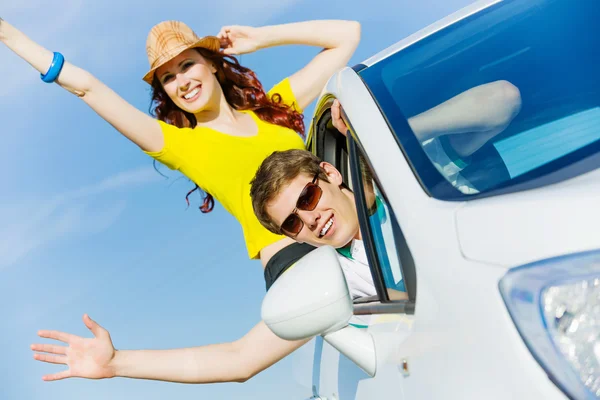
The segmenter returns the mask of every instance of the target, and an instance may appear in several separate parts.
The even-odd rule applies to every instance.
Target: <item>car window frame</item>
[[[311,123],[311,131],[307,139],[306,148],[322,160],[329,162],[337,168],[341,172],[344,179],[343,183],[352,190],[352,183],[349,179],[349,156],[347,150],[346,138],[334,128],[325,128],[322,124],[327,124],[331,121],[330,109],[335,97],[331,95],[326,95],[321,100],[317,108]],[[331,149],[324,149],[325,146],[330,146],[334,141],[336,145],[342,142],[346,145],[346,149],[340,149],[336,148],[332,154]],[[320,133],[327,130],[332,131],[336,138],[324,138],[318,137]],[[337,165],[339,161],[344,165]]]
[[[360,299],[354,302],[354,315],[383,314],[389,313],[400,314],[414,314],[416,299],[416,266],[404,235],[386,194],[369,159],[368,155],[361,144],[346,113],[342,110],[342,116],[349,130],[346,136],[346,145],[348,153],[349,174],[349,183],[355,195],[355,201],[359,215],[359,224],[361,229],[369,266],[377,294],[376,298]],[[364,160],[372,173],[373,179],[388,206],[395,246],[395,255],[388,252],[388,256],[398,257],[409,300],[390,300],[387,291],[379,258],[376,252],[375,240],[367,217],[367,213],[362,182],[360,178],[360,159],[358,153],[362,154]],[[307,149],[318,156],[325,150],[317,148],[321,140],[318,136],[323,122],[330,112],[330,107],[336,97],[329,95],[320,100],[311,125],[312,131],[307,141]]]
[[[396,216],[386,194],[366,153],[354,133],[350,130],[347,135],[347,139],[350,162],[350,176],[353,183],[355,199],[362,237],[378,297],[379,305],[369,303],[355,304],[355,311],[359,309],[361,314],[384,313],[394,312],[399,313],[413,314],[416,300],[416,278],[414,260],[405,239]],[[393,235],[395,252],[385,246],[388,257],[397,257],[400,263],[400,268],[407,292],[410,300],[390,300],[387,291],[383,275],[383,268],[376,249],[375,238],[368,216],[368,208],[365,201],[364,188],[360,164],[361,160],[361,155],[371,172],[373,180],[381,193],[388,208]]]

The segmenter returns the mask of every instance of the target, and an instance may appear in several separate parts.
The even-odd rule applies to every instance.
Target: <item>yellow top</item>
[[[258,134],[250,137],[239,137],[226,134],[207,127],[181,128],[159,121],[163,131],[165,144],[160,152],[145,152],[171,169],[178,170],[215,198],[238,220],[242,227],[248,253],[250,258],[258,258],[260,251],[265,247],[281,239],[282,236],[273,234],[261,225],[253,211],[250,194],[250,183],[263,160],[275,151],[281,151],[291,149],[304,149],[305,145],[301,137],[291,129],[265,122],[259,119],[253,111],[242,111],[252,116],[258,126]],[[281,96],[284,103],[294,106],[297,111],[302,112],[298,107],[288,79],[286,78],[268,91],[270,96],[276,93]]]

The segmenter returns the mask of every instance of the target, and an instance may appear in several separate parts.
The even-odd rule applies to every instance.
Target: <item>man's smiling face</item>
[[[353,193],[346,189],[342,188],[342,175],[334,166],[322,161],[321,166],[327,176],[329,183],[322,179],[318,179],[314,182],[321,188],[322,193],[317,205],[312,211],[297,209],[298,200],[307,184],[313,181],[314,177],[302,173],[293,179],[288,185],[283,188],[275,198],[267,204],[266,211],[273,221],[279,226],[286,220],[291,213],[295,212],[303,223],[302,229],[294,239],[299,242],[307,243],[315,246],[330,245],[336,248],[343,247],[356,238],[360,238],[360,231]]]

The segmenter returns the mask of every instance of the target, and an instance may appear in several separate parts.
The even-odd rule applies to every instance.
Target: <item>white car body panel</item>
[[[466,202],[445,202],[429,197],[421,187],[381,112],[362,80],[352,68],[345,68],[334,75],[323,89],[321,97],[333,96],[339,100],[371,164],[403,231],[417,268],[418,297],[414,315],[374,315],[367,330],[373,335],[377,351],[377,376],[346,381],[339,353],[325,342],[321,354],[318,392],[322,399],[347,399],[338,397],[343,385],[355,385],[355,400],[401,399],[566,399],[565,394],[552,382],[526,346],[513,323],[498,289],[498,283],[508,269],[549,257],[600,248],[600,169],[576,178],[536,189]],[[500,1],[480,1],[434,24],[364,61],[363,65],[370,66],[443,28]],[[406,360],[410,374],[403,374],[402,365]]]
[[[510,267],[560,255],[596,249],[599,245],[600,207],[600,169],[573,179],[537,189],[494,198],[471,202],[456,213],[458,234],[462,251],[468,259]]]
[[[376,341],[378,360],[378,372],[374,379],[361,381],[356,399],[385,399],[391,393],[403,392],[406,399],[448,398],[448,392],[455,393],[451,398],[485,398],[489,399],[528,398],[563,399],[564,395],[548,379],[545,373],[527,349],[512,322],[498,290],[498,282],[506,271],[505,266],[467,260],[461,251],[462,246],[457,233],[459,215],[467,208],[463,202],[444,202],[428,197],[420,186],[375,103],[370,99],[364,84],[351,68],[339,72],[328,84],[325,91],[339,99],[356,132],[362,132],[360,140],[394,211],[400,223],[416,263],[419,267],[417,276],[418,300],[414,316],[404,316],[397,321],[378,324],[376,318],[369,328]],[[548,243],[530,250],[522,262],[554,251],[555,243]],[[410,376],[405,378],[399,370],[403,359],[409,360]],[[494,206],[498,199],[492,198],[472,202],[476,204]],[[482,212],[476,216],[479,226],[484,225],[490,214]],[[476,234],[471,237],[470,249],[484,244]],[[512,196],[517,197],[532,195],[532,192],[502,196],[503,201]],[[322,365],[321,374],[321,386],[328,380]],[[490,381],[489,376],[503,376],[500,381]],[[436,385],[430,385],[432,375],[436,377]],[[502,231],[508,238],[513,230]],[[589,236],[587,231],[580,231],[582,236]],[[595,237],[596,247],[600,247],[600,241]],[[468,382],[463,371],[469,371]],[[490,219],[489,226],[493,226],[495,219]],[[580,235],[573,234],[575,242]],[[496,231],[503,226],[495,226]]]

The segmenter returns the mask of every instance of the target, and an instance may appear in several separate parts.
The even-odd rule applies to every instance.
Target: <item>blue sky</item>
[[[40,376],[64,368],[34,361],[28,344],[37,341],[37,329],[54,329],[90,336],[80,317],[87,312],[110,331],[116,348],[130,349],[187,347],[234,340],[242,336],[259,320],[264,284],[260,263],[247,260],[241,230],[235,220],[218,205],[213,213],[204,216],[195,208],[187,208],[183,197],[192,184],[163,167],[167,180],[152,169],[152,161],[76,98],[55,85],[45,85],[32,68],[0,45],[0,132],[4,143],[0,165],[3,181],[0,209],[0,311],[3,324],[0,341],[5,347],[0,377],[0,399],[36,399],[59,400],[201,398],[224,399],[301,399],[310,397],[310,372],[297,366],[303,349],[244,384],[190,385],[123,379],[96,381],[73,379],[46,384]],[[386,0],[330,2],[319,0],[230,0],[225,3],[200,1],[114,0],[64,0],[51,5],[41,0],[22,0],[2,5],[2,16],[49,49],[61,51],[70,61],[92,72],[134,105],[146,111],[149,105],[149,88],[140,78],[148,70],[144,49],[146,34],[154,23],[169,19],[181,19],[201,34],[216,34],[222,25],[239,24],[256,26],[312,19],[356,19],[362,23],[363,39],[350,64],[355,64],[447,14],[469,4],[470,0]],[[267,88],[308,62],[318,49],[290,46],[270,49],[242,57],[242,63],[255,70]],[[307,119],[312,116],[313,106],[306,110]]]

